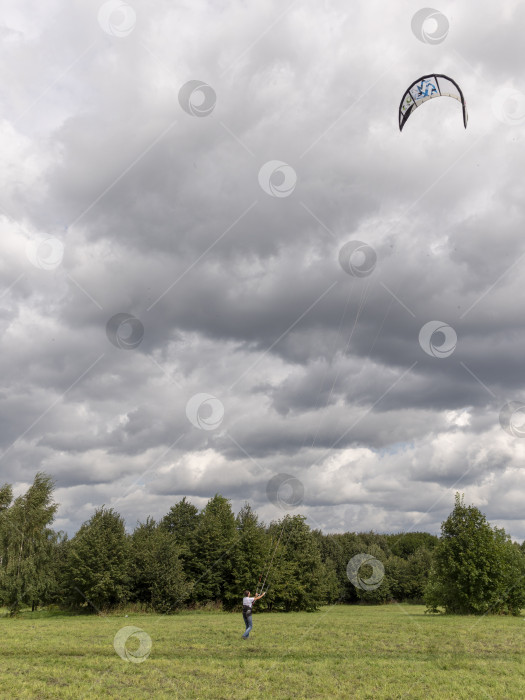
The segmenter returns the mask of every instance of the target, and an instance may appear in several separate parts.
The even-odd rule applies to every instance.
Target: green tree
[[[12,502],[12,486],[8,484],[4,484],[0,489],[0,593],[1,595],[3,576],[4,576],[7,563],[7,553],[9,542],[9,535],[10,531],[8,523],[8,518],[9,508]]]
[[[5,485],[0,491],[0,598],[13,615],[24,605],[31,605],[33,610],[38,604],[47,602],[56,584],[56,570],[54,566],[54,550],[57,539],[56,533],[49,527],[53,521],[58,507],[52,500],[54,486],[52,478],[39,471],[35,476],[33,483],[25,494],[19,497],[11,504],[12,494],[11,486]]]
[[[343,596],[343,587],[340,582],[338,574],[338,566],[337,562],[339,554],[337,545],[334,546],[334,542],[331,536],[326,536],[319,530],[315,530],[311,532],[316,541],[324,568],[323,581],[323,597],[325,603],[331,605],[341,601]]]
[[[196,581],[199,575],[197,547],[197,533],[199,525],[200,515],[198,509],[184,497],[170,509],[161,521],[160,526],[172,536],[177,546],[178,555],[181,561],[186,579],[190,584]],[[190,592],[190,602],[196,602],[193,588]]]
[[[350,559],[358,554],[367,552],[367,545],[360,535],[353,533],[345,533],[342,535],[335,536],[339,539],[341,552],[337,565],[338,578],[342,586],[343,601],[347,603],[354,603],[359,601],[358,589],[349,579],[347,573],[347,567]]]
[[[476,614],[507,612],[517,615],[525,603],[525,570],[523,556],[502,529],[492,528],[478,508],[466,505],[458,492],[455,497],[455,506],[450,516],[442,524],[440,541],[433,553],[432,566],[425,594],[425,601],[430,612],[442,607],[447,613]]]
[[[260,523],[256,514],[247,502],[241,509],[235,519],[236,530],[232,552],[232,575],[230,584],[224,590],[224,604],[227,609],[232,609],[240,604],[243,591],[248,588],[254,594],[269,552],[269,541],[264,524]]]
[[[342,595],[336,564],[332,559],[328,558],[323,562],[324,572],[322,578],[322,592],[323,602],[329,605],[332,605],[341,601]]]
[[[68,603],[68,597],[67,592],[68,588],[67,571],[68,557],[70,542],[68,535],[60,531],[57,535],[56,545],[53,549],[51,564],[54,574],[53,586],[49,593],[48,603],[66,607]]]
[[[404,598],[414,601],[423,602],[426,587],[428,582],[432,559],[432,551],[425,547],[421,547],[407,557],[407,578],[405,586]]]
[[[330,604],[344,601],[346,596],[346,584],[347,580],[345,570],[346,565],[342,545],[341,535],[324,535],[318,531],[315,531],[316,538],[323,562],[329,572],[330,580],[327,584],[326,598],[326,602]]]
[[[372,564],[363,563],[358,570],[359,577],[356,592],[358,598],[364,602],[377,604],[387,602],[392,596],[389,578],[387,574],[387,557],[379,545],[375,544],[370,544],[361,552],[370,555],[383,565],[383,577],[375,582],[374,571]],[[397,584],[399,576],[404,576],[400,568],[398,558],[390,558],[394,583]],[[371,579],[373,588],[367,589],[367,581]],[[381,568],[376,571],[376,576],[381,575]]]
[[[128,537],[125,532],[124,522],[120,515],[112,510],[102,507],[96,511],[90,520],[83,524],[70,542],[68,548],[67,579],[70,601],[83,607],[87,605],[98,611],[126,602],[129,596],[129,566],[130,562]]]
[[[495,599],[491,604],[490,612],[510,614],[517,616],[525,605],[525,560],[519,546],[511,541],[510,536],[505,533],[504,529],[494,528],[496,546],[499,552],[501,565],[501,578],[499,582],[499,589],[495,594]]]
[[[390,546],[389,536],[370,531],[365,533],[359,533],[359,537],[360,541],[364,542],[366,547],[376,546],[380,548],[385,558],[390,557],[393,553]]]
[[[407,594],[409,574],[407,561],[404,559],[395,555],[393,555],[385,560],[385,578],[391,597],[397,601],[401,601],[409,597]]]
[[[180,501],[170,508],[170,511],[165,515],[160,524],[165,529],[174,537],[180,552],[183,559],[192,552],[195,539],[195,533],[198,526],[199,518],[199,510],[184,497]]]
[[[431,550],[440,542],[438,537],[429,533],[421,532],[407,532],[387,536],[391,549],[393,554],[402,558],[407,559],[411,555],[423,548]]]
[[[10,507],[12,500],[12,486],[8,484],[4,484],[0,489],[0,518],[2,518],[6,511]]]
[[[172,612],[181,607],[188,596],[189,587],[185,579],[181,560],[178,555],[178,547],[174,538],[166,528],[157,525],[153,519],[148,518],[146,523],[140,523],[131,536],[130,549],[130,564],[131,596],[132,600],[145,603],[157,612],[162,613]]]
[[[275,549],[275,555],[268,578],[269,588],[265,602],[267,606],[287,611],[298,610],[314,611],[325,602],[326,587],[325,578],[327,571],[323,563],[318,542],[305,522],[306,518],[300,515],[286,515],[281,521],[271,524],[269,530]]]
[[[232,590],[233,580],[233,552],[236,536],[235,516],[232,511],[230,501],[217,493],[206,505],[199,518],[195,539],[194,549],[191,555],[190,568],[195,571],[194,589],[194,599],[199,602],[216,601],[224,601],[226,592]]]

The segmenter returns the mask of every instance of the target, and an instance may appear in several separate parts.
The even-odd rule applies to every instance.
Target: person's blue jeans
[[[248,638],[253,626],[252,623],[252,614],[248,614],[244,612],[243,613],[243,617],[245,624],[246,627],[245,632],[242,636],[244,637],[242,638]]]

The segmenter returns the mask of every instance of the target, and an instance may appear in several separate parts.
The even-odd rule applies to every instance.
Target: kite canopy
[[[430,99],[441,96],[449,96],[455,98],[462,104],[463,114],[463,121],[466,129],[468,119],[467,110],[463,94],[456,82],[447,76],[440,74],[432,74],[430,75],[422,76],[411,84],[404,94],[399,107],[399,127],[401,132],[411,113],[424,102]]]

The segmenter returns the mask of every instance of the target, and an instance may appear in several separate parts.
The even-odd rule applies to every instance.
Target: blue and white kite
[[[404,94],[399,107],[399,127],[401,132],[411,113],[424,102],[435,97],[444,96],[449,96],[455,98],[461,103],[463,112],[463,121],[466,129],[468,118],[466,104],[462,91],[455,81],[445,75],[439,74],[432,74],[430,75],[422,76],[411,84]]]

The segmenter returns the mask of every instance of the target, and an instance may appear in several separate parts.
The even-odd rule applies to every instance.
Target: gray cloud
[[[276,473],[290,473],[305,485],[304,512],[313,526],[328,529],[438,529],[459,489],[516,538],[525,537],[520,509],[522,444],[499,427],[500,407],[525,396],[521,302],[523,260],[522,125],[514,126],[525,88],[517,61],[521,7],[510,0],[496,10],[487,3],[440,7],[451,27],[445,41],[428,46],[412,35],[411,20],[419,5],[401,12],[376,2],[349,7],[336,0],[284,8],[276,3],[249,9],[228,2],[171,8],[135,1],[136,23],[125,37],[112,36],[101,27],[93,3],[55,4],[53,14],[26,0],[7,11],[3,29],[10,80],[3,90],[0,132],[4,158],[0,206],[3,255],[0,261],[2,354],[1,478],[22,491],[39,468],[56,478],[60,527],[72,531],[101,504],[114,505],[132,527],[137,519],[164,514],[175,499],[188,495],[199,507],[217,491],[231,498],[235,508],[248,498],[267,520],[279,515],[266,497],[266,484]],[[416,112],[400,135],[395,118],[402,91],[419,75],[437,70],[451,75],[462,85],[469,107],[469,127],[463,130],[460,106],[452,100],[434,100]],[[191,79],[209,83],[218,100],[208,117],[196,118],[179,107],[179,89]],[[449,324],[457,335],[457,348],[443,359],[427,355],[418,340],[421,327],[434,320]],[[353,239],[367,243],[378,257],[374,270],[364,277],[349,276],[338,263],[339,249]],[[105,335],[108,319],[122,313],[134,315],[145,328],[141,342],[132,349],[117,349]],[[225,410],[214,430],[199,429],[187,419],[187,402],[198,394],[214,395]],[[260,186],[261,169],[269,160],[286,163],[293,182],[289,196],[269,195],[283,180]],[[56,263],[35,242],[50,237],[63,245],[63,260]],[[514,103],[498,97],[501,86],[514,90]]]

